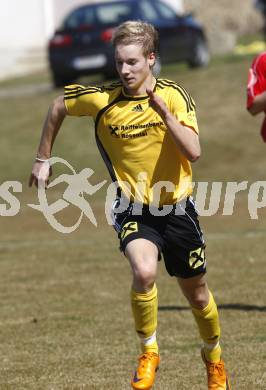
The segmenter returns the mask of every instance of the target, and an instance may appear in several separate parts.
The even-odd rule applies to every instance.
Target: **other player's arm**
[[[198,134],[194,131],[188,127],[182,125],[172,113],[168,109],[166,105],[162,99],[158,95],[154,94],[152,90],[146,90],[150,98],[150,104],[153,109],[159,114],[167,127],[171,133],[175,143],[184,155],[190,162],[194,162],[200,157],[201,151]]]
[[[251,115],[255,116],[256,115],[266,110],[266,91],[254,97],[253,102],[247,108]]]
[[[67,111],[64,102],[64,97],[59,95],[53,102],[49,108],[46,118],[43,125],[42,133],[40,143],[37,152],[37,159],[46,160],[50,159],[52,147],[54,143],[56,137],[66,115],[67,115]],[[33,182],[38,187],[38,180],[40,180],[47,184],[50,173],[51,175],[51,171],[49,168],[49,164],[47,165],[47,169],[42,169],[44,163],[36,160],[33,165],[32,170],[29,181],[29,186],[32,186]]]

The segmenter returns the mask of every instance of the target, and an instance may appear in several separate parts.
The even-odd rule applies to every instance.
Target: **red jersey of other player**
[[[249,71],[247,90],[247,109],[252,115],[256,115],[261,112],[266,112],[266,52],[263,52],[255,58]],[[266,141],[266,117],[265,117],[261,127],[261,135],[265,143]]]

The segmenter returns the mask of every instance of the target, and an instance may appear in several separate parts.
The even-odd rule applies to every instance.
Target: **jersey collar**
[[[121,91],[122,92],[122,96],[126,99],[124,100],[133,101],[144,100],[149,99],[149,96],[147,94],[143,95],[140,95],[134,96],[126,94],[123,85]],[[153,92],[155,92],[157,85],[157,78],[155,78],[155,84],[153,90]]]

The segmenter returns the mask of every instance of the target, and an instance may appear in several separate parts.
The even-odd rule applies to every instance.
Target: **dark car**
[[[112,1],[95,3],[79,7],[72,11],[65,19],[61,28],[57,30],[49,43],[49,61],[55,87],[61,86],[71,82],[80,76],[96,73],[101,73],[107,78],[112,77],[116,74],[113,51],[111,41],[114,28],[121,23],[127,20],[144,20],[153,24],[160,34],[160,62],[164,64],[174,62],[186,62],[191,67],[198,67],[207,65],[209,61],[209,52],[203,28],[191,15],[178,15],[170,7],[160,0],[118,0]]]

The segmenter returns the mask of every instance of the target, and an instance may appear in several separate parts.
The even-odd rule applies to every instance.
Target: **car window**
[[[159,16],[156,10],[151,2],[146,0],[142,0],[139,4],[141,16],[146,20],[150,22],[155,22],[157,19],[158,21]]]
[[[113,4],[101,4],[98,6],[94,6],[84,7],[77,9],[70,14],[66,19],[64,23],[64,27],[73,29],[77,28],[102,24],[102,25],[109,24],[119,24],[124,21],[132,18],[132,9],[130,4],[121,3]]]
[[[124,21],[129,19],[132,14],[131,7],[129,4],[121,4],[117,3],[119,4],[108,4],[100,5],[95,9],[96,13],[96,16],[98,20],[101,24],[118,24]]]
[[[95,18],[94,9],[91,7],[84,7],[76,10],[71,13],[66,19],[64,23],[64,27],[67,28],[77,28],[81,26],[90,26],[94,24],[95,24]]]
[[[163,19],[172,20],[176,20],[177,16],[174,10],[173,10],[165,4],[160,2],[156,2],[158,10],[161,15],[160,15]]]

